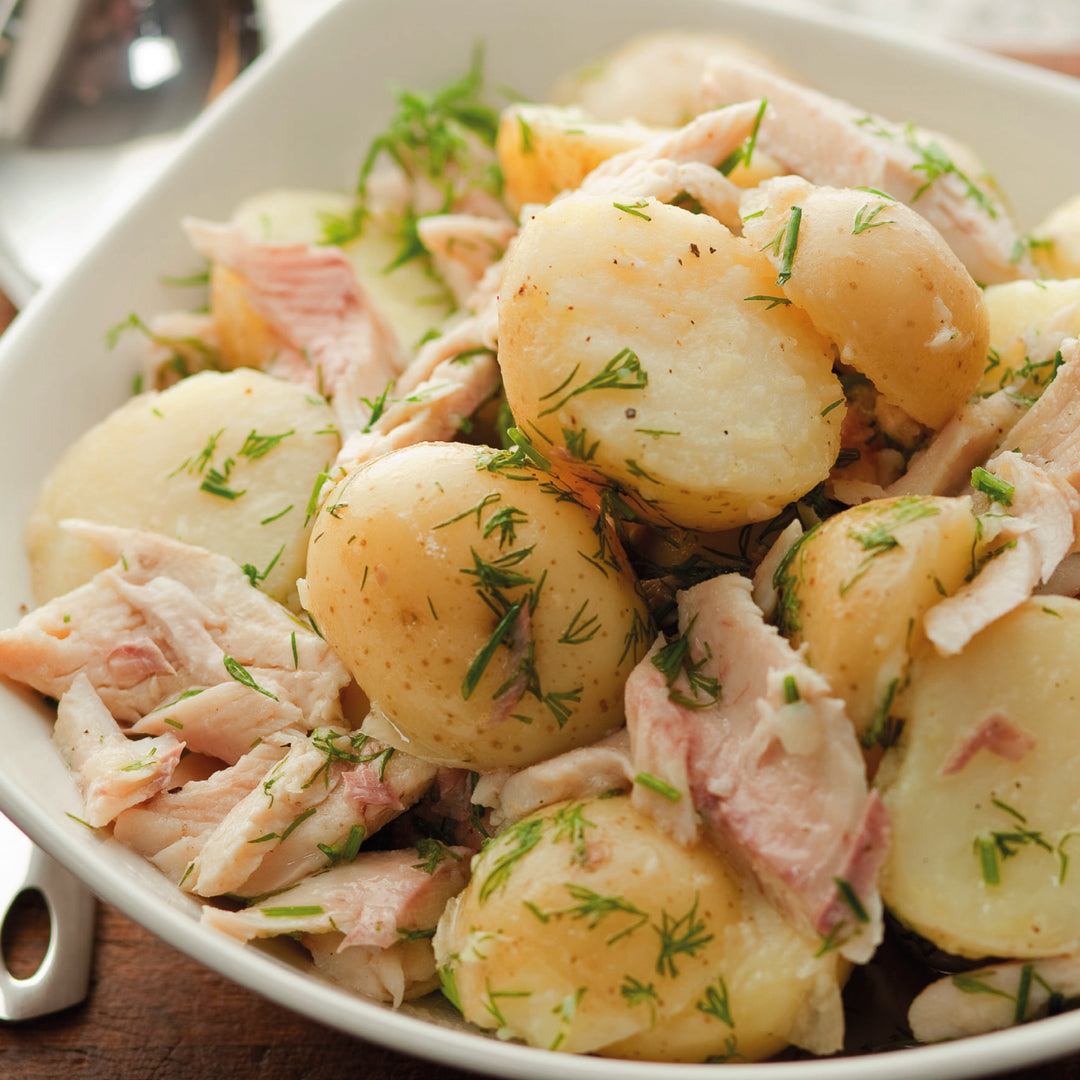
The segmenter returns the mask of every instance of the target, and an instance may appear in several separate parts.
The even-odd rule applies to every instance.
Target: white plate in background
[[[70,442],[127,397],[132,373],[105,345],[105,331],[134,310],[144,315],[176,307],[183,299],[160,279],[199,268],[177,225],[184,213],[223,219],[243,197],[277,186],[350,187],[369,140],[390,117],[393,86],[435,88],[462,74],[476,41],[485,43],[488,81],[541,97],[556,76],[651,28],[707,29],[739,35],[771,53],[810,83],[897,120],[914,120],[956,135],[984,155],[1027,226],[1080,188],[1080,82],[806,10],[801,4],[718,0],[343,0],[287,47],[263,58],[195,124],[169,167],[65,278],[37,297],[0,341],[0,626],[14,625],[31,598],[21,532],[37,490],[51,465]],[[419,1003],[395,1012],[345,992],[322,979],[284,948],[242,945],[198,923],[199,903],[183,895],[142,859],[73,821],[81,806],[65,768],[49,742],[51,717],[35,695],[0,684],[0,809],[104,898],[181,950],[236,981],[312,1018],[408,1053],[495,1075],[542,1080],[674,1080],[718,1074],[716,1067],[626,1062],[552,1054],[465,1032],[446,1003]],[[876,1080],[963,1077],[998,1072],[1080,1049],[1080,1011],[975,1039],[860,1058],[723,1066],[724,1078],[853,1080],[873,1070]]]

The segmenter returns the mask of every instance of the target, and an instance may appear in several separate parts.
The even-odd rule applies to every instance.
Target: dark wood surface
[[[107,904],[97,906],[95,955],[89,997],[80,1005],[49,1017],[18,1023],[0,1023],[0,1080],[344,1080],[478,1080],[478,1074],[410,1057],[406,1046],[397,1053],[315,1024],[242,988],[182,954]],[[3,961],[17,978],[32,973],[42,954],[49,929],[46,915],[28,903],[16,908],[3,930]],[[1008,1075],[1017,1080],[1080,1080],[1079,1055]],[[1080,75],[1080,53],[1062,53],[1019,56],[1074,75]],[[0,330],[14,312],[0,293]]]
[[[32,1022],[0,1024],[0,1076],[5,1080],[448,1080],[474,1080],[476,1074],[438,1066],[375,1046],[313,1023],[238,986],[173,949],[108,904],[97,905],[96,948],[90,993],[84,1004]],[[9,970],[21,977],[33,971],[48,930],[47,915],[28,906],[16,911],[4,951]]]

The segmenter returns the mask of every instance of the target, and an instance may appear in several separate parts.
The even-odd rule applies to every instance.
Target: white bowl
[[[30,601],[22,528],[42,478],[67,444],[128,396],[132,373],[105,346],[105,331],[132,311],[144,314],[176,306],[176,292],[161,284],[161,275],[185,273],[197,265],[177,225],[182,213],[223,219],[242,197],[279,185],[350,187],[369,140],[390,115],[392,86],[437,87],[465,70],[474,41],[484,41],[489,80],[539,97],[557,76],[646,28],[705,28],[737,34],[771,52],[814,85],[899,120],[912,119],[962,137],[984,155],[1028,226],[1080,187],[1080,83],[958,49],[899,37],[842,19],[806,13],[802,6],[734,0],[547,0],[343,0],[290,46],[264,58],[196,123],[171,166],[64,280],[34,300],[0,341],[0,487],[6,497],[0,524],[0,626],[14,625]],[[197,904],[174,889],[148,863],[72,820],[81,807],[68,774],[49,743],[50,715],[36,697],[8,684],[0,687],[0,809],[101,896],[178,948],[242,984],[318,1021],[409,1053],[496,1075],[567,1080],[659,1080],[715,1074],[715,1067],[618,1062],[561,1055],[504,1043],[467,1031],[445,1003],[423,1003],[395,1012],[349,994],[315,976],[286,950],[241,945],[199,924]],[[1004,1070],[1080,1049],[1080,1011],[958,1043],[842,1059],[723,1066],[725,1078],[862,1078],[871,1067],[878,1080],[932,1076],[940,1080]]]

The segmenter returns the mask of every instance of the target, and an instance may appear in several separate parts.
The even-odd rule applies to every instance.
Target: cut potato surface
[[[808,661],[828,679],[836,695],[842,698],[864,746],[886,745],[890,737],[890,707],[906,671],[910,651],[922,638],[922,617],[929,608],[958,589],[970,574],[978,524],[969,498],[905,496],[866,503],[829,518],[801,542],[781,573],[781,622],[795,644],[806,643]]]
[[[709,847],[682,848],[622,795],[581,802],[564,802],[511,826],[474,861],[471,883],[443,914],[434,943],[445,986],[469,1021],[540,1047],[621,1057],[687,1061],[760,1060],[796,1039],[820,1052],[838,1048],[841,962],[834,952],[816,956],[820,941],[801,937],[778,916],[749,882],[740,879]]]
[[[775,302],[774,272],[765,257],[713,219],[650,200],[627,206],[602,197],[576,197],[554,203],[526,224],[510,254],[500,298],[500,357],[507,397],[519,426],[563,467],[583,470],[636,495],[640,513],[653,522],[713,531],[767,518],[824,479],[837,456],[844,395],[832,371],[833,349],[795,308]]]
[[[393,452],[358,468],[331,492],[312,533],[305,591],[307,609],[371,700],[374,720],[384,725],[371,733],[428,760],[480,770],[524,765],[598,739],[624,723],[622,692],[626,677],[651,640],[648,611],[603,527],[564,489],[553,485],[549,475],[520,461],[519,455],[461,444],[428,443]]]
[[[306,508],[316,476],[332,462],[341,446],[328,405],[303,389],[247,368],[227,373],[202,372],[160,393],[150,392],[134,398],[76,441],[58,462],[39,495],[26,529],[34,597],[39,604],[73,589],[113,562],[89,542],[59,527],[65,518],[77,518],[157,532],[223,554],[250,568],[253,582],[274,598],[296,606],[295,580],[303,573],[310,524],[306,519]]]
[[[639,146],[654,132],[632,121],[618,123],[594,121],[579,109],[546,105],[518,104],[508,107],[501,115],[495,150],[504,176],[506,198],[516,210],[529,203],[546,203],[565,190],[577,187],[588,173],[603,161],[622,151]]]
[[[1080,874],[1075,872],[1074,847],[1080,834],[1080,675],[1075,659],[1080,647],[1080,601],[1055,597],[1034,598],[977,635],[959,656],[945,658],[931,654],[913,661],[909,684],[895,710],[904,725],[898,744],[885,754],[877,781],[893,823],[893,847],[882,878],[882,897],[901,920],[943,950],[964,956],[1040,957],[1076,951],[1080,946]]]

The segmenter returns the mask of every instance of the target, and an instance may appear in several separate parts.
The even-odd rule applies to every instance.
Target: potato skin
[[[884,900],[902,921],[945,951],[967,957],[1033,957],[1075,952],[1080,946],[1080,874],[1075,873],[1075,838],[1080,832],[1080,729],[1076,723],[1080,678],[1075,659],[1080,649],[1080,601],[1044,595],[1030,600],[977,635],[960,655],[946,658],[931,654],[914,661],[909,685],[896,710],[905,723],[898,744],[885,754],[877,781],[893,824],[893,845],[880,882]],[[1011,753],[995,752],[990,744],[976,750],[964,764],[958,755],[983,723],[996,716],[1005,719],[1020,736]]]
[[[970,570],[978,526],[969,497],[903,496],[869,502],[842,512],[826,520],[799,544],[783,575],[785,629],[795,644],[806,644],[808,661],[828,679],[834,692],[846,702],[850,718],[865,746],[874,746],[888,740],[888,703],[893,699],[906,670],[910,652],[922,638],[922,617],[928,609],[963,584]]]
[[[26,528],[34,596],[39,603],[75,588],[112,563],[93,544],[58,527],[64,518],[78,518],[158,532],[224,554],[265,574],[258,587],[281,601],[298,608],[295,584],[303,572],[310,524],[304,518],[314,478],[333,460],[341,446],[329,407],[304,389],[252,370],[243,369],[227,373],[202,372],[162,392],[148,392],[130,400],[74,443],[56,465],[41,490]],[[229,472],[221,487],[244,494],[231,498],[205,490],[212,469]],[[263,437],[284,436],[264,449],[246,442],[252,431]]]
[[[990,326],[980,289],[937,231],[915,212],[903,204],[871,192],[820,187],[784,178],[764,185],[749,204],[743,232],[754,245],[762,247],[779,273],[784,270],[786,241],[792,229],[796,242],[782,291],[840,351],[840,359],[869,378],[886,399],[923,425],[939,429],[973,393],[984,370]],[[792,227],[793,207],[799,207],[798,223]]]
[[[841,965],[834,953],[815,958],[819,942],[801,937],[777,916],[748,881],[740,879],[709,847],[682,848],[623,795],[555,805],[510,827],[475,859],[470,884],[446,909],[433,942],[445,985],[456,997],[467,1020],[545,1048],[654,1060],[759,1060],[783,1049],[811,999],[828,1000],[838,1020]]]
[[[510,255],[500,296],[500,359],[507,397],[519,425],[551,446],[559,467],[583,470],[636,496],[640,514],[653,523],[714,531],[768,518],[825,478],[838,453],[844,396],[832,369],[832,350],[798,310],[769,302],[774,275],[766,258],[713,219],[649,200],[627,210],[608,197],[576,197],[549,205],[524,226]]]
[[[509,463],[509,454],[463,444],[429,443],[395,451],[358,468],[333,491],[318,518],[311,538],[305,593],[308,610],[372,702],[373,710],[399,732],[398,745],[428,760],[480,770],[527,764],[597,739],[623,724],[622,685],[647,646],[649,617],[634,578],[613,553],[606,533],[594,531],[594,516],[538,469]]]

